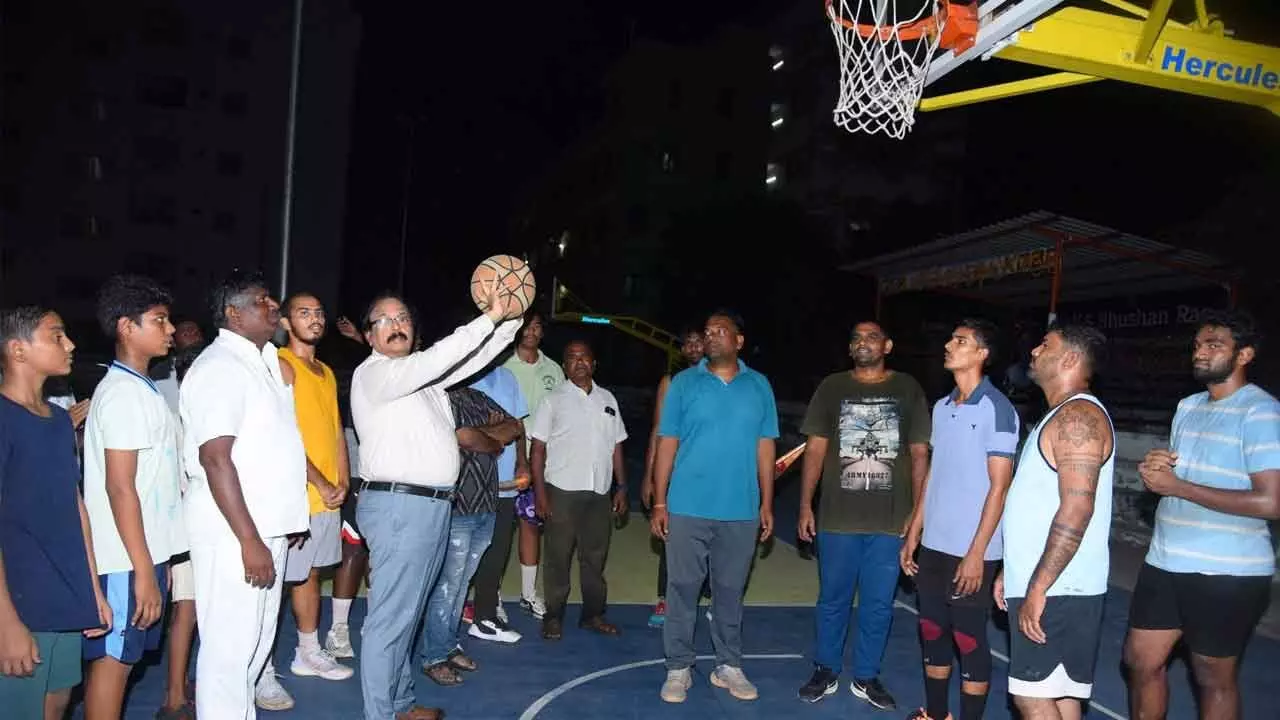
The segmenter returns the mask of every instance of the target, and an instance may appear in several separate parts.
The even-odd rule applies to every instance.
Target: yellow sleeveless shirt
[[[327,481],[336,486],[339,479],[339,443],[344,441],[338,404],[336,377],[327,365],[320,363],[324,377],[317,376],[304,360],[300,359],[287,348],[281,348],[277,355],[292,367],[294,372],[293,394],[298,427],[301,435],[307,458]],[[315,514],[328,511],[315,487],[308,483],[307,488],[309,512]]]

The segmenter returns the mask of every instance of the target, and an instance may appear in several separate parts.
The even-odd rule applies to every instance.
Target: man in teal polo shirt
[[[745,584],[758,538],[767,539],[772,531],[773,470],[779,431],[775,399],[768,380],[738,359],[744,340],[742,320],[733,313],[718,310],[705,322],[706,356],[699,364],[676,375],[667,392],[659,424],[659,443],[656,451],[651,529],[666,545],[668,571],[667,612],[664,635],[667,675],[660,695],[665,702],[683,702],[692,681],[691,669],[695,661],[693,639],[699,595],[710,566],[712,597],[712,638],[717,658],[716,670],[710,675],[711,683],[741,700],[755,700],[758,691],[743,674],[740,631]]]

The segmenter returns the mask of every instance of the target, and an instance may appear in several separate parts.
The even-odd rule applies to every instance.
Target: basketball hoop
[[[825,0],[826,10],[838,48],[841,66],[840,96],[834,112],[834,123],[850,132],[883,133],[900,140],[911,129],[930,63],[939,47],[959,53],[972,46],[978,29],[977,5],[941,0],[837,0]],[[910,10],[899,11],[898,5],[919,8],[912,14]]]

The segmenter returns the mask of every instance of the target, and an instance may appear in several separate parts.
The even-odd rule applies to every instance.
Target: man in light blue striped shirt
[[[1247,368],[1256,356],[1259,338],[1251,319],[1240,313],[1215,313],[1203,319],[1194,340],[1193,376],[1208,389],[1180,401],[1172,424],[1170,448],[1150,451],[1139,468],[1147,488],[1162,496],[1157,511],[1152,542],[1132,598],[1125,658],[1131,681],[1133,717],[1164,718],[1167,710],[1166,664],[1171,650],[1181,638],[1191,651],[1193,673],[1200,688],[1201,718],[1243,718],[1236,681],[1237,663],[1257,623],[1268,606],[1275,561],[1267,521],[1280,517],[1280,404],[1272,395],[1247,381]]]

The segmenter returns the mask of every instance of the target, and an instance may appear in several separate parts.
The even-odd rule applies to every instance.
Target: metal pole
[[[291,236],[291,224],[293,193],[293,181],[295,157],[295,142],[301,42],[301,30],[303,7],[303,0],[294,0],[291,60],[284,185],[279,294],[282,298],[287,294]]]
[[[409,119],[409,134],[405,172],[402,191],[402,213],[400,230],[397,293],[403,296],[405,284],[407,224],[409,215],[409,203],[413,169],[415,134],[417,123],[416,118]]]
[[[1057,321],[1057,306],[1061,288],[1061,282],[1063,255],[1065,244],[1062,238],[1058,237],[1055,241],[1055,255],[1052,273],[1051,292],[1049,307],[1048,325],[1052,326]]]

